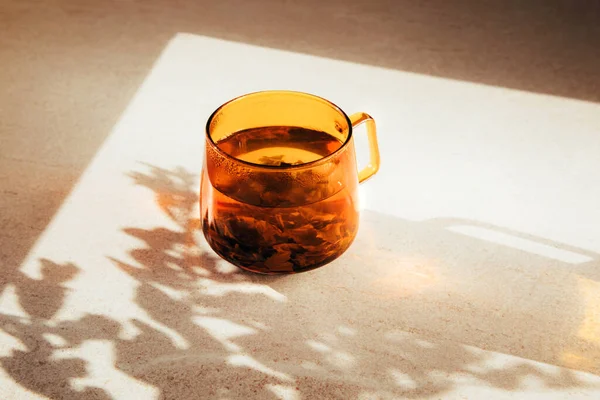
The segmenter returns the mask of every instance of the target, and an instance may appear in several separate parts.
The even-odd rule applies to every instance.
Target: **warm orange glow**
[[[577,275],[576,278],[582,303],[584,307],[584,312],[582,321],[578,329],[576,336],[586,342],[587,351],[583,354],[578,354],[571,352],[565,352],[562,357],[563,362],[570,368],[588,370],[597,368],[597,361],[600,357],[600,282],[588,279]]]
[[[583,320],[578,331],[578,337],[585,340],[593,345],[600,346],[600,282],[577,276],[577,280],[583,304],[585,305],[585,312]]]
[[[435,260],[422,257],[402,257],[395,260],[388,261],[389,269],[389,273],[385,273],[379,278],[373,281],[370,285],[379,296],[388,297],[406,297],[433,288],[439,281],[439,275]]]
[[[585,356],[573,353],[567,352],[562,355],[561,360],[565,367],[570,368],[582,370],[590,370],[596,368],[596,363],[593,357],[591,357],[588,355]]]

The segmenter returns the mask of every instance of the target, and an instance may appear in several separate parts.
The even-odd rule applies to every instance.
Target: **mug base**
[[[284,267],[275,264],[265,265],[259,261],[260,262],[246,262],[229,257],[221,251],[221,248],[212,241],[210,237],[203,228],[204,237],[211,248],[220,258],[247,272],[263,275],[288,275],[306,272],[322,267],[332,262],[344,254],[351,245],[354,239],[354,237],[345,248],[341,248],[339,252],[316,263],[300,267],[292,265],[285,265]],[[290,263],[282,263],[285,264],[292,264]]]

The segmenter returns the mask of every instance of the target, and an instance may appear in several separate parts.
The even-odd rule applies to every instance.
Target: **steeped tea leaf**
[[[263,165],[276,166],[280,166],[283,161],[284,155],[279,155],[277,156],[263,156],[259,158],[258,163]]]

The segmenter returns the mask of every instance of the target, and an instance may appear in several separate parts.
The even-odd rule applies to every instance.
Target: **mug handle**
[[[379,170],[380,164],[380,156],[376,133],[376,125],[374,119],[366,113],[362,112],[358,112],[349,116],[353,129],[366,122],[367,133],[368,137],[369,145],[370,159],[369,164],[358,173],[358,178],[360,184],[371,177]]]

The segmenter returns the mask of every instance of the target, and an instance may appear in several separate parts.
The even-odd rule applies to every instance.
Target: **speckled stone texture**
[[[600,151],[600,29],[597,1],[498,2],[318,1],[66,1],[0,0],[0,399],[254,399],[600,399]],[[361,187],[362,215],[358,239],[340,259],[312,272],[286,277],[264,277],[244,273],[213,255],[199,231],[197,203],[204,123],[213,109],[230,98],[250,91],[275,88],[306,91],[328,98],[348,112],[369,111],[378,123],[383,169]],[[365,134],[356,132],[359,164],[367,158]]]

